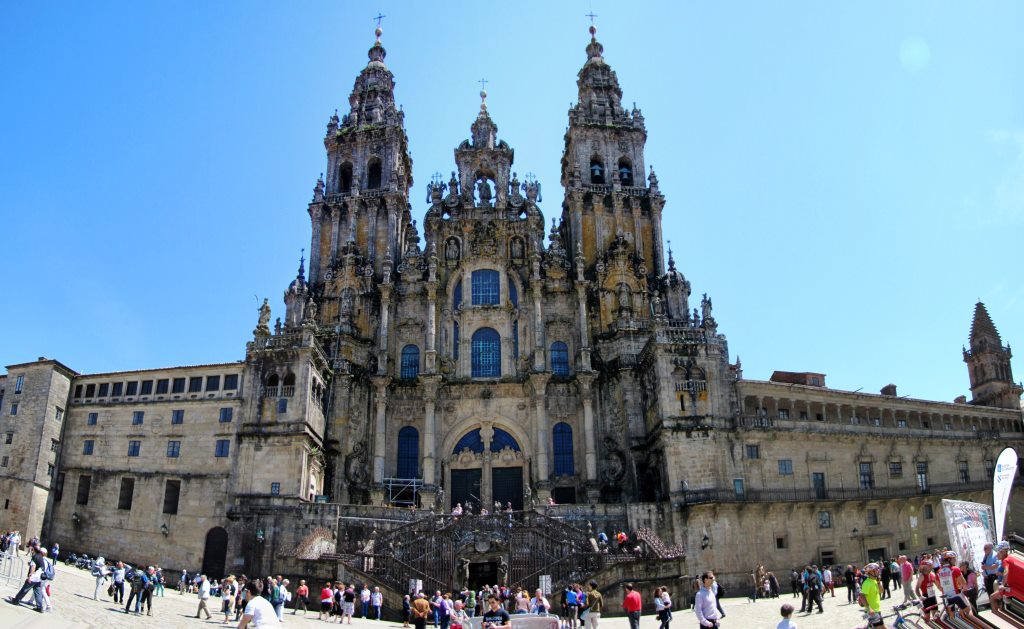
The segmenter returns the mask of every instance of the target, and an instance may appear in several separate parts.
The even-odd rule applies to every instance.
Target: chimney
[[[881,395],[890,396],[894,397],[897,396],[897,388],[895,384],[890,383],[881,388]]]

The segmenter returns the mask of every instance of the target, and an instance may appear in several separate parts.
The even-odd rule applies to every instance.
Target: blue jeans
[[[362,611],[361,615],[365,620],[368,616],[369,601],[368,603],[368,601],[364,601],[363,600],[361,609]]]
[[[36,606],[39,611],[42,611],[44,603],[43,596],[43,583],[39,582],[31,583],[26,581],[18,592],[14,597],[15,603],[20,604],[24,596],[31,590],[33,595]]]

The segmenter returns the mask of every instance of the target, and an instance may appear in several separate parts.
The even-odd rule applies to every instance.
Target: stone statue
[[[500,585],[506,585],[508,575],[509,567],[505,557],[501,557],[499,561],[498,568],[498,577]]]
[[[706,293],[704,293],[702,299],[701,306],[703,319],[707,320],[712,318],[712,301],[708,298]]]
[[[513,172],[512,179],[510,183],[510,196],[518,196],[519,192],[520,183],[517,176],[517,173]]]
[[[697,327],[700,323],[700,316],[699,312],[697,308],[693,308],[693,325]]]
[[[488,179],[484,178],[477,183],[477,189],[481,206],[489,206],[492,198],[492,192],[489,181]]]
[[[658,318],[664,316],[664,304],[662,300],[658,291],[655,291],[652,296],[651,307],[652,313],[655,318]]]
[[[311,298],[306,309],[305,316],[305,320],[315,323],[318,315],[318,308],[317,304],[314,299]]]
[[[620,310],[631,311],[632,305],[631,296],[629,288],[625,283],[619,283],[617,293]]]
[[[460,579],[459,583],[465,587],[468,587],[470,561],[465,558],[460,558],[458,561],[458,575]]]
[[[448,189],[450,194],[458,196],[459,184],[455,171],[452,171],[450,180],[448,184]]]
[[[513,238],[511,244],[511,257],[514,259],[522,259],[524,255],[524,248],[523,244],[522,239],[518,238]]]
[[[451,238],[446,242],[445,256],[447,261],[457,261],[460,255],[458,242],[455,238]]]
[[[280,317],[278,317],[275,322],[274,331],[275,335],[280,335],[282,330],[282,325]]]
[[[265,297],[259,311],[257,330],[269,333],[269,323],[271,315],[271,311],[268,300]]]
[[[340,313],[342,319],[346,320],[350,319],[353,311],[353,290],[350,288],[346,288],[341,292]]]

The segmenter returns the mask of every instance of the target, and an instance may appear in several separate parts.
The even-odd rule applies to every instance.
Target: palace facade
[[[779,572],[810,560],[828,564],[917,551],[946,542],[942,497],[990,501],[992,464],[1002,447],[1024,445],[1020,396],[1003,343],[983,304],[977,303],[964,358],[972,397],[946,402],[900,398],[892,384],[876,394],[829,389],[823,374],[775,372],[769,381],[748,380],[731,356],[707,295],[697,299],[664,243],[662,216],[666,201],[644,156],[648,128],[640,110],[623,108],[620,84],[593,32],[578,76],[579,100],[569,111],[561,171],[562,208],[545,218],[540,182],[516,174],[513,152],[482,102],[467,139],[457,144],[452,175],[428,183],[425,198],[413,195],[412,160],[380,34],[354,84],[346,115],[330,117],[325,134],[326,170],[307,207],[311,230],[310,253],[283,294],[284,314],[275,320],[265,299],[243,358],[238,362],[82,375],[52,359],[12,365],[0,383],[0,529],[19,529],[81,552],[212,573],[308,574],[319,556],[371,574],[373,566],[344,564],[344,553],[374,554],[373,537],[434,509],[445,513],[453,507],[536,509],[581,531],[653,530],[654,556],[674,559],[672,576],[712,568],[737,584],[757,562]],[[1017,500],[1009,515],[1015,525],[1024,524],[1024,507]],[[498,542],[479,554],[492,564],[503,551]],[[513,565],[507,580],[537,586]],[[474,563],[472,549],[452,555]]]

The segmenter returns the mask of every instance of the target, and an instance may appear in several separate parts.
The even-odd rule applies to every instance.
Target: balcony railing
[[[293,397],[295,392],[295,385],[283,385],[281,386],[276,386],[264,387],[263,392],[263,397],[275,398],[286,397]]]
[[[867,422],[863,417],[856,424],[847,417],[840,422],[831,416],[826,420],[785,418],[766,415],[737,416],[734,421],[737,429],[770,429],[784,431],[828,433],[839,432],[881,436],[885,437],[898,435],[926,437],[930,436],[951,438],[954,434],[959,439],[966,435],[975,439],[999,439],[1002,434],[1000,430],[973,430],[966,428],[948,430],[941,426],[927,428],[921,427],[882,425]]]
[[[993,484],[990,480],[972,482],[929,485],[923,488],[916,486],[861,489],[857,488],[845,489],[841,488],[779,489],[747,489],[740,493],[731,488],[685,489],[679,494],[684,505],[692,505],[714,503],[764,503],[863,500],[871,500],[920,496],[937,496],[948,494],[990,490]]]

